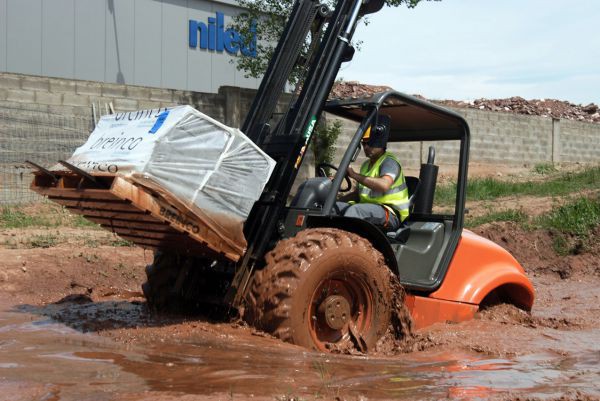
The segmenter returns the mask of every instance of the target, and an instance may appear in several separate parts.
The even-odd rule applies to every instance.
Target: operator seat
[[[420,185],[420,181],[419,178],[411,176],[405,176],[405,181],[407,186],[409,197],[409,209],[410,213],[412,213],[419,189]],[[395,242],[406,243],[410,234],[410,226],[407,225],[405,220],[398,229],[394,231],[388,232],[386,234],[387,237]]]
[[[417,196],[420,186],[420,182],[419,178],[411,176],[405,176],[405,181],[408,189],[409,197],[409,208],[410,212],[412,212]]]
[[[430,145],[429,150],[427,163],[421,165],[419,178],[407,176],[405,178],[409,194],[409,205],[410,213],[416,212],[418,214],[431,214],[438,172],[438,166],[434,165],[435,159],[435,148]],[[398,230],[386,233],[387,237],[396,242],[406,243],[410,234],[410,226],[406,225],[406,220]]]

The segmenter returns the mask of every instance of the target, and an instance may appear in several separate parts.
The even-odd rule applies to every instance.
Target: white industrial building
[[[0,72],[16,73],[41,76],[213,93],[224,85],[248,88],[258,88],[259,79],[245,78],[243,72],[238,72],[232,60],[242,51],[250,54],[256,49],[240,46],[239,34],[227,26],[233,16],[241,11],[235,0],[0,0]]]

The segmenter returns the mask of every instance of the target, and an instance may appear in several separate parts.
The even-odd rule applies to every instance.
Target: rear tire
[[[285,341],[322,351],[338,350],[343,351],[353,348],[366,352],[373,348],[389,327],[393,305],[392,273],[385,264],[381,253],[374,249],[369,241],[357,235],[337,229],[320,228],[304,230],[292,238],[280,241],[266,257],[266,266],[260,271],[255,272],[252,283],[246,297],[245,319],[258,328],[266,331]]]
[[[154,259],[152,264],[146,266],[145,270],[147,278],[146,282],[142,284],[142,289],[147,302],[148,306],[156,310],[175,310],[181,305],[182,299],[180,295],[175,291],[176,282],[184,262],[184,258],[181,257],[176,253],[160,251],[156,251],[154,255]]]

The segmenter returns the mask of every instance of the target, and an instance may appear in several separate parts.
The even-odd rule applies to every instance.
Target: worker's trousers
[[[387,213],[387,223],[386,220],[386,209],[381,205],[369,203],[365,203],[349,204],[345,202],[336,202],[336,205],[339,210],[341,215],[348,217],[360,218],[378,226],[383,226],[388,231],[396,231],[400,226],[400,222],[397,216],[391,212]]]

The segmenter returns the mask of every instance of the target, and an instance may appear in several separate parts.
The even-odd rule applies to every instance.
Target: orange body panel
[[[464,230],[443,282],[438,290],[429,295],[429,297],[444,300],[478,305],[488,294],[499,287],[503,287],[505,293],[516,306],[530,311],[534,300],[534,289],[521,266],[510,253],[498,245],[467,230]]]
[[[405,301],[413,319],[414,328],[419,329],[437,322],[458,322],[471,319],[477,311],[482,300],[494,290],[501,289],[503,296],[520,308],[531,311],[534,299],[534,289],[520,264],[502,247],[467,230],[464,230],[442,285],[434,292],[425,297],[407,294]]]
[[[428,326],[437,322],[458,322],[471,319],[478,310],[478,305],[439,300],[431,298],[412,295],[407,294],[405,298],[405,303],[409,310],[413,321],[413,329],[417,330],[424,327]]]

